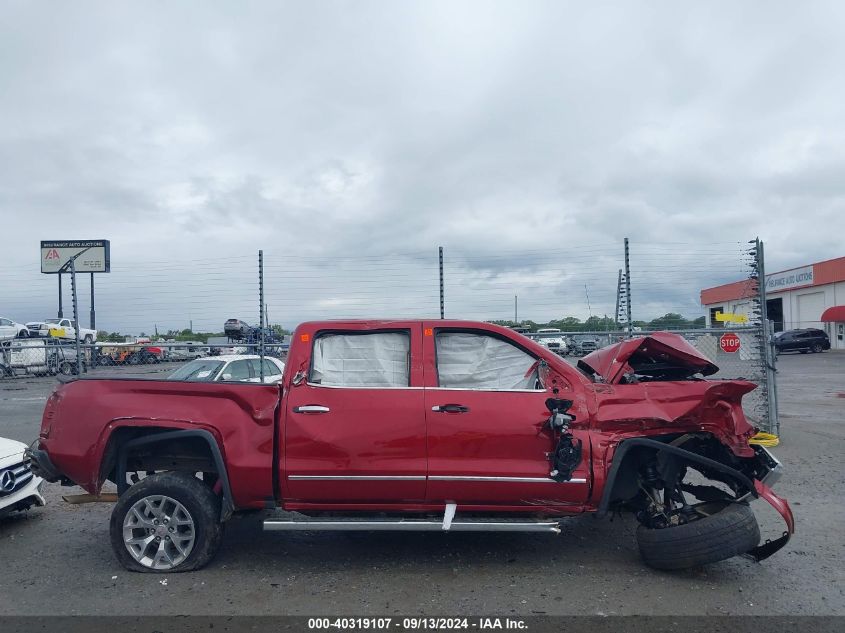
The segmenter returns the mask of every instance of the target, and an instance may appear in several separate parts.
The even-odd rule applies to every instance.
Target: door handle
[[[330,412],[330,408],[322,405],[303,405],[301,406],[297,406],[293,408],[293,412],[296,413],[317,414]]]
[[[443,405],[437,405],[432,407],[432,412],[459,413],[467,413],[470,411],[469,407],[463,405],[457,404],[447,404]]]

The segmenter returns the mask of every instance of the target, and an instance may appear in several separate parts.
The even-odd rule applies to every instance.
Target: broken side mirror
[[[561,399],[555,398],[549,398],[545,400],[545,404],[548,410],[553,413],[565,413],[572,406],[573,402],[572,400]]]
[[[305,380],[305,374],[302,370],[298,370],[294,375],[292,379],[292,384],[295,386],[299,386]]]

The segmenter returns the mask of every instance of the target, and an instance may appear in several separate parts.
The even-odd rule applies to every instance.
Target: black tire
[[[75,363],[71,363],[71,361],[63,361],[59,364],[58,371],[59,373],[66,376],[76,373],[76,368]]]
[[[223,525],[220,521],[221,504],[220,499],[209,487],[192,474],[175,471],[167,471],[148,476],[128,489],[118,500],[113,510],[110,521],[110,535],[113,551],[123,567],[130,571],[150,573],[176,573],[200,569],[210,562],[219,548],[223,533]],[[124,541],[123,532],[124,521],[134,504],[145,498],[161,494],[179,502],[187,511],[192,519],[195,537],[192,549],[186,558],[177,565],[164,569],[158,569],[143,565],[132,555]]]
[[[805,349],[803,349],[799,351],[801,352],[799,353],[803,354],[807,354],[809,350]]]
[[[93,336],[89,334],[84,337],[84,343],[88,345],[91,345],[93,342]]]
[[[819,343],[817,343],[812,346],[812,352],[815,353],[821,353],[823,350],[823,346]]]
[[[751,509],[747,504],[734,503],[711,515],[683,525],[659,529],[652,529],[642,525],[637,529],[637,539],[640,553],[645,563],[652,568],[663,570],[679,570],[721,561],[749,551],[758,545],[760,540],[759,526]]]
[[[29,338],[29,331],[27,330],[21,330],[18,334],[17,338]]]

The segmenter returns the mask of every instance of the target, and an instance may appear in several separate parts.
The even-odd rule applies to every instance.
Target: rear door
[[[429,481],[427,497],[430,502],[455,502],[466,505],[530,506],[534,505],[581,504],[589,494],[589,443],[587,431],[576,430],[573,435],[582,441],[582,461],[568,482],[556,482],[550,476],[554,440],[547,423],[550,414],[544,402],[550,395],[540,383],[539,358],[513,341],[485,330],[437,328],[435,323],[427,323],[425,331],[426,374],[425,407],[428,431]],[[570,412],[586,421],[588,413],[577,403]]]
[[[302,380],[287,385],[285,423],[283,495],[294,502],[383,505],[424,501],[427,475],[425,421],[421,363],[421,328],[419,323],[392,323],[376,329],[360,325],[314,332],[299,332],[297,346],[307,343],[311,345],[311,357],[288,359],[301,369]]]

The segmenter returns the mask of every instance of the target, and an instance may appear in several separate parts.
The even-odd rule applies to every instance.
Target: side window
[[[4,318],[0,318],[0,325],[5,326],[10,326],[12,322]]]
[[[223,374],[228,375],[231,377],[224,379],[231,381],[240,381],[247,380],[251,377],[250,373],[249,360],[245,359],[246,360],[238,360],[231,363],[225,368]]]
[[[468,332],[438,332],[435,338],[439,387],[487,390],[533,389],[542,389],[538,379],[537,360],[532,356],[509,342],[488,335]]]
[[[410,332],[349,332],[347,333],[328,333],[317,337],[314,344],[309,383],[327,386],[364,387],[409,387]]]
[[[264,362],[264,372],[265,376],[272,375],[277,375],[281,374],[281,371],[277,365],[270,361],[265,359]]]

